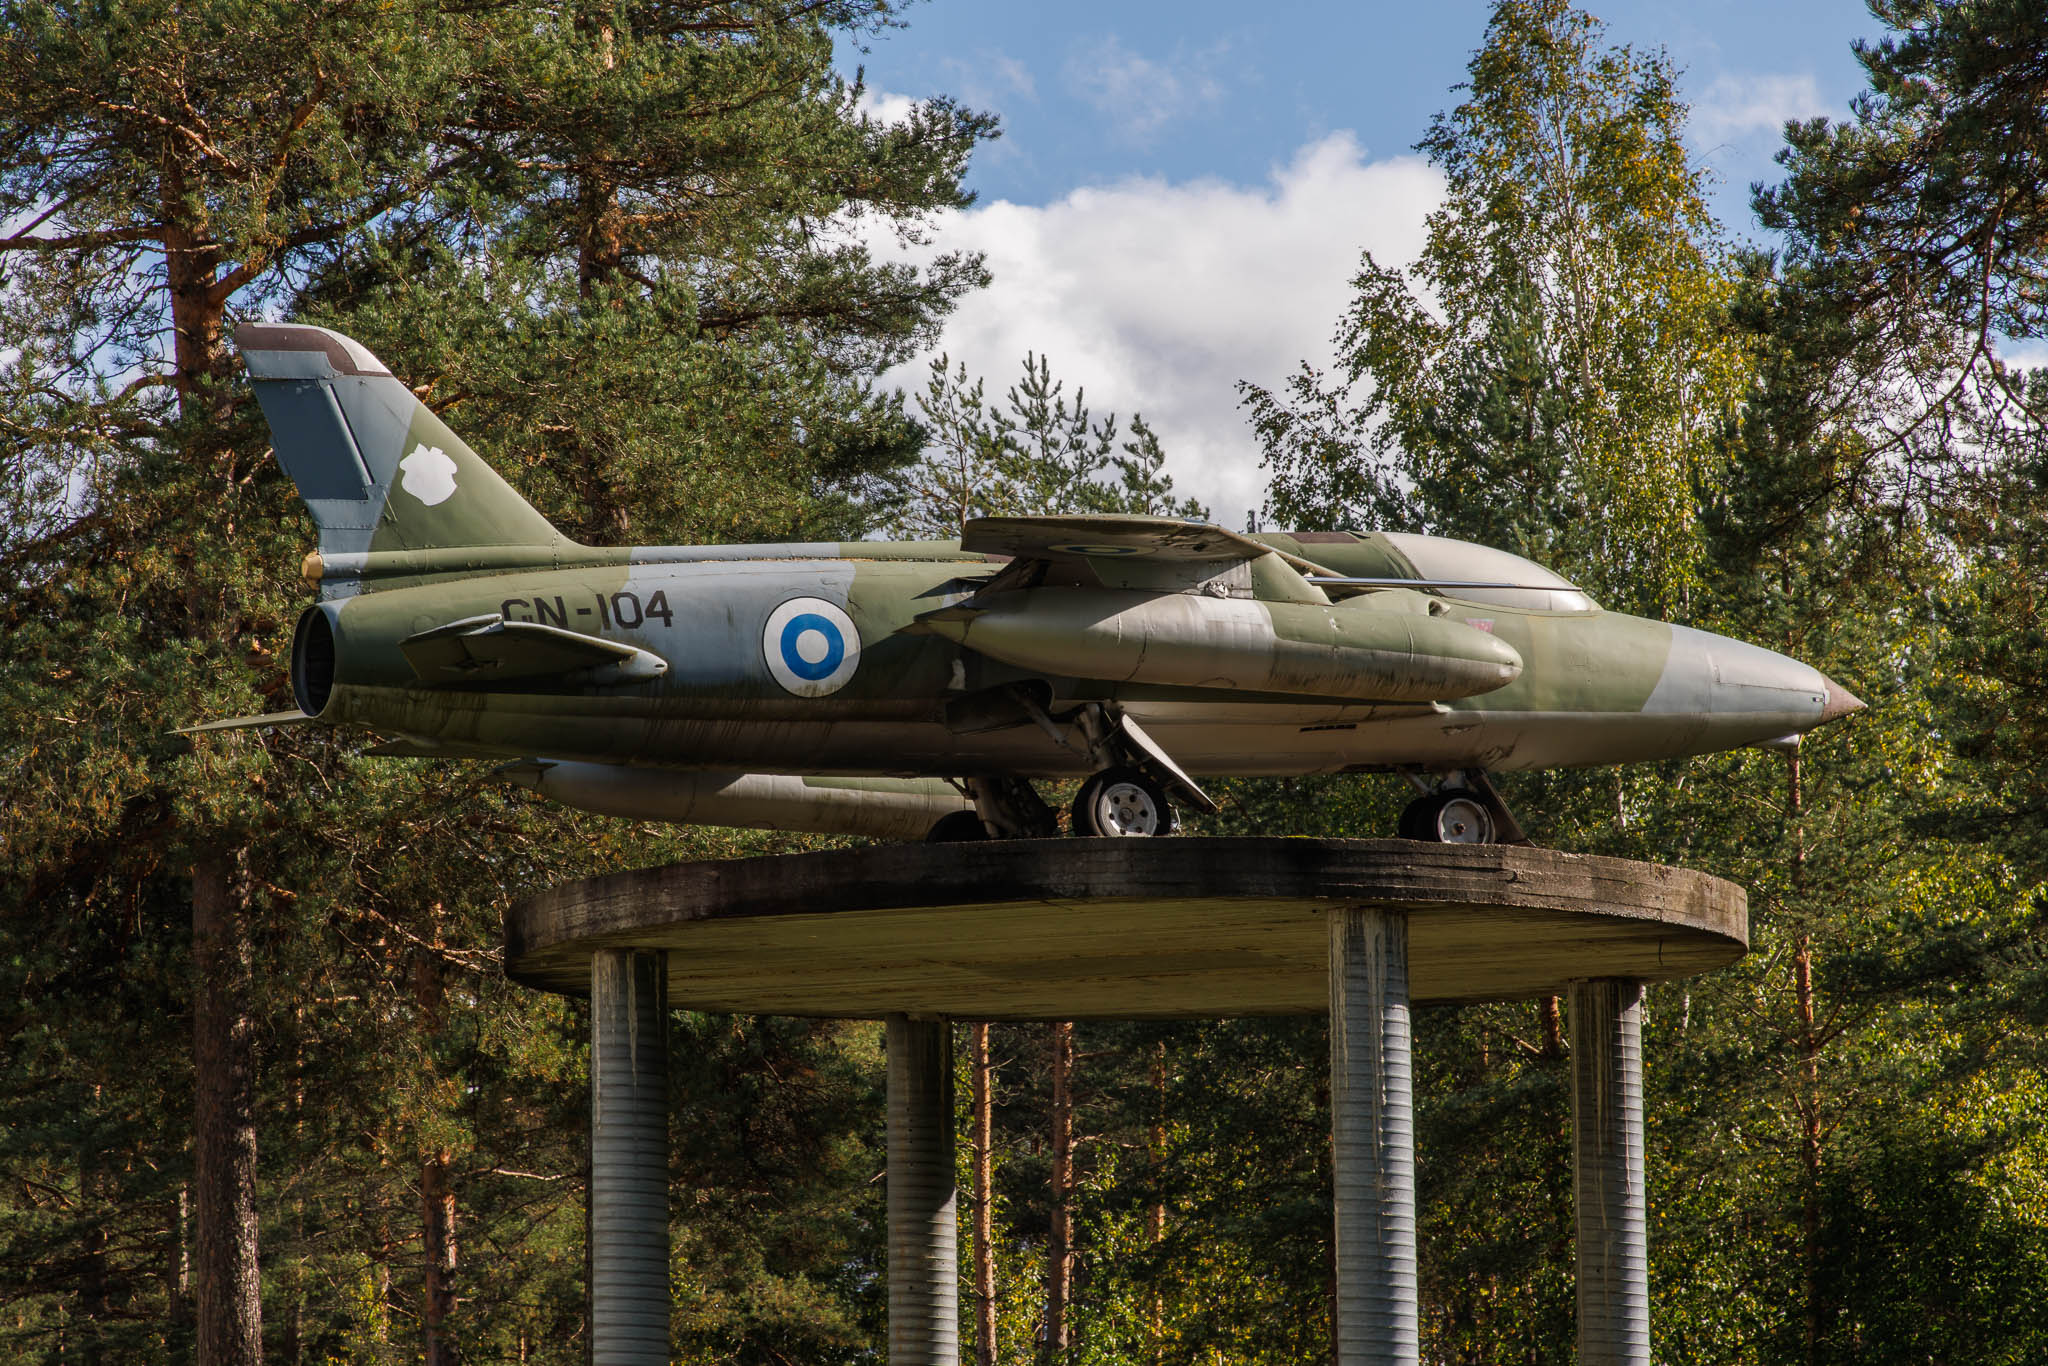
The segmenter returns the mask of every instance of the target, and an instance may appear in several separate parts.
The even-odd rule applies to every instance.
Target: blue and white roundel
[[[841,689],[852,677],[859,663],[860,640],[852,621],[841,608],[825,600],[805,597],[785,601],[770,615],[763,636],[764,659],[771,674],[784,689],[801,697],[822,697]]]

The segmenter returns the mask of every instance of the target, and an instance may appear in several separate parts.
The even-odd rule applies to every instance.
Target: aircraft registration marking
[[[644,599],[630,591],[592,595],[593,606],[569,606],[567,596],[507,598],[500,604],[500,613],[506,621],[528,622],[567,628],[572,615],[584,619],[595,614],[605,629],[634,630],[651,621],[659,621],[664,628],[673,626],[673,613],[664,590],[658,590]]]

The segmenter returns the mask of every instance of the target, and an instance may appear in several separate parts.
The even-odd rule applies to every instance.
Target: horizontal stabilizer
[[[473,686],[504,681],[555,677],[564,682],[602,685],[644,683],[661,677],[668,669],[667,661],[635,647],[537,623],[507,621],[493,614],[460,620],[410,636],[400,642],[400,649],[422,681],[429,684]]]
[[[258,715],[218,719],[193,726],[174,730],[173,734],[195,734],[249,729],[293,726],[305,723],[312,719],[303,710],[294,710]]]

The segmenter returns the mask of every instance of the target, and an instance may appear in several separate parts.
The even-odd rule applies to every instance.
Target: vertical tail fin
[[[273,436],[274,451],[318,526],[320,567],[324,596],[346,591],[348,580],[552,562],[573,546],[360,344],[331,330],[305,325],[250,324],[239,327],[234,336]]]

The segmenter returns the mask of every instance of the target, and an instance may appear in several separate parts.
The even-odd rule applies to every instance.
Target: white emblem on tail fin
[[[435,506],[447,500],[456,490],[456,462],[438,447],[430,447],[422,443],[400,462],[400,469],[404,472],[401,487],[427,506]]]

